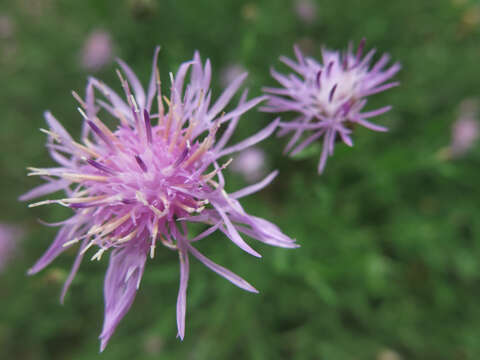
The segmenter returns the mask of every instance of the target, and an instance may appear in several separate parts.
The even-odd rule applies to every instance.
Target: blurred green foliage
[[[176,70],[180,63],[191,58],[195,48],[213,61],[216,94],[220,92],[219,72],[229,64],[238,63],[248,69],[251,95],[259,95],[261,86],[275,84],[268,74],[270,66],[280,67],[278,55],[291,55],[293,42],[302,44],[316,57],[322,44],[335,48],[345,48],[348,41],[367,37],[367,46],[388,52],[403,64],[400,87],[374,97],[368,106],[394,105],[394,110],[376,120],[392,129],[384,135],[357,128],[354,149],[339,145],[323,176],[316,176],[317,150],[293,160],[280,155],[286,139],[271,138],[262,144],[272,167],[280,169],[280,176],[270,187],[244,202],[247,211],[275,222],[303,246],[293,251],[253,244],[265,257],[251,258],[218,234],[199,246],[211,258],[249,280],[261,291],[258,296],[243,292],[193,260],[188,299],[186,339],[181,343],[176,338],[175,306],[178,284],[178,260],[175,253],[165,250],[148,263],[137,299],[102,355],[101,359],[311,359],[332,360],[369,359],[386,360],[395,353],[402,359],[480,359],[480,289],[480,219],[479,215],[480,149],[477,145],[465,158],[446,162],[438,154],[449,143],[458,104],[464,99],[480,96],[480,4],[472,0],[413,0],[395,1],[371,0],[317,1],[316,21],[308,25],[296,16],[292,0],[227,1],[188,0],[1,0],[0,13],[11,18],[14,26],[12,36],[0,39],[1,178],[0,195],[0,221],[20,224],[28,232],[20,245],[23,253],[0,277],[0,359],[91,359],[96,357],[103,315],[102,282],[107,262],[84,262],[63,307],[58,304],[58,295],[75,253],[67,252],[39,275],[26,277],[25,272],[48,246],[56,230],[38,224],[37,218],[55,222],[68,216],[68,210],[51,207],[29,209],[16,198],[40,181],[25,176],[25,166],[51,166],[39,128],[44,126],[42,111],[50,109],[73,135],[79,133],[81,119],[69,90],[83,91],[88,73],[81,68],[79,58],[85,37],[95,28],[106,29],[113,37],[115,54],[127,61],[146,82],[150,71],[154,45],[161,44],[160,68],[163,75]],[[253,111],[242,119],[236,139],[249,135],[271,121],[272,115]],[[119,88],[112,62],[94,75]],[[238,176],[228,176],[229,191],[246,185]]]

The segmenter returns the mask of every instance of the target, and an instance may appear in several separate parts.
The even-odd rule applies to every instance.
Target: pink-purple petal
[[[178,241],[179,247],[180,275],[180,281],[176,307],[178,336],[183,341],[185,334],[185,327],[186,305],[186,299],[188,283],[189,275],[189,263],[188,252],[186,248],[186,244],[183,244],[181,240],[179,243]]]
[[[100,338],[101,342],[100,351],[104,350],[108,342],[120,321],[125,315],[132,305],[142,277],[146,260],[146,256],[145,249],[132,246],[119,249],[113,251],[110,257],[110,261],[105,278],[104,290],[105,306],[105,312],[103,328]]]
[[[194,256],[201,262],[210,269],[226,279],[235,285],[249,292],[258,293],[258,290],[256,289],[244,279],[225,268],[215,263],[206,257],[197,250],[192,246],[188,244],[188,251]]]

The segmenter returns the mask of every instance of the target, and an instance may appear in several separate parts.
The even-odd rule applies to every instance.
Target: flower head
[[[178,336],[183,339],[185,330],[186,293],[189,274],[189,255],[193,256],[212,270],[246,291],[257,292],[248,282],[207,258],[194,248],[194,242],[205,238],[218,230],[243,250],[255,256],[261,256],[242,239],[242,233],[267,244],[289,248],[297,247],[293,240],[286,236],[272,223],[246,213],[238,200],[263,188],[276,177],[276,171],[258,183],[230,194],[226,193],[223,171],[230,161],[219,163],[220,159],[249,147],[269,136],[276,128],[278,119],[251,137],[231,146],[226,146],[238,123],[241,115],[261,102],[263,98],[248,100],[246,90],[234,110],[223,112],[247,75],[238,76],[214,103],[210,89],[211,67],[208,59],[204,65],[197,52],[193,60],[182,64],[176,75],[170,74],[171,93],[169,98],[162,97],[159,72],[156,66],[159,48],[156,49],[151,78],[146,92],[132,70],[119,59],[123,74],[118,72],[125,94],[125,101],[106,85],[92,77],[88,83],[85,100],[74,94],[80,104],[79,110],[83,118],[82,142],[76,142],[48,111],[45,116],[50,129],[44,131],[48,136],[48,150],[59,166],[45,169],[31,168],[31,175],[43,176],[48,181],[20,198],[26,200],[63,190],[67,196],[57,200],[46,200],[29,205],[58,204],[72,208],[74,215],[60,224],[61,228],[49,249],[30,270],[30,275],[40,271],[69,246],[80,243],[78,254],[62,293],[62,300],[88,249],[97,248],[91,259],[99,260],[107,250],[111,252],[104,288],[105,304],[104,326],[100,337],[102,351],[119,322],[130,308],[140,284],[148,254],[154,259],[157,244],[178,252],[180,261],[180,282],[177,305]],[[188,231],[188,222],[196,222],[208,225],[205,231],[193,238]],[[100,119],[100,114],[105,111],[118,120],[118,128],[110,129]],[[219,138],[218,131],[222,125],[226,127]],[[153,111],[153,101],[157,101],[158,111]],[[105,100],[96,100],[97,91]],[[190,81],[185,81],[190,70]]]
[[[104,66],[111,61],[112,57],[113,48],[112,41],[111,37],[109,33],[103,30],[94,30],[86,39],[82,51],[81,57],[82,55],[81,63],[84,69],[91,71],[98,71]]]
[[[11,260],[17,250],[18,246],[18,240],[22,235],[23,231],[19,228],[15,226],[0,223],[0,272],[3,272]]]
[[[400,70],[400,64],[396,63],[385,69],[390,57],[385,53],[374,66],[369,66],[376,50],[372,50],[362,57],[365,42],[363,39],[355,54],[351,48],[344,53],[322,49],[322,63],[310,58],[304,57],[298,47],[294,47],[297,62],[285,57],[280,57],[281,61],[294,70],[298,75],[293,74],[283,75],[272,69],[272,76],[284,87],[280,88],[264,88],[265,92],[269,93],[269,102],[262,110],[269,112],[294,112],[299,115],[291,122],[279,124],[282,128],[279,135],[285,135],[290,132],[294,133],[285,150],[293,155],[298,153],[314,141],[323,137],[323,148],[318,168],[319,173],[323,172],[328,156],[333,154],[334,145],[338,137],[350,147],[354,144],[350,135],[355,125],[360,125],[376,131],[387,131],[385,127],[373,124],[366,119],[382,114],[390,110],[390,105],[372,111],[362,112],[367,102],[367,97],[398,85],[397,82],[384,83]],[[306,130],[313,132],[299,143]]]
[[[465,155],[473,146],[479,136],[480,128],[477,117],[478,111],[478,103],[473,100],[466,100],[460,104],[459,116],[452,126],[452,140],[449,149],[450,155],[455,158]]]
[[[9,16],[5,15],[0,15],[0,38],[2,39],[6,39],[11,38],[14,34],[15,30],[15,26],[12,20]]]
[[[241,174],[247,181],[251,182],[258,181],[261,177],[265,175],[266,169],[266,160],[265,153],[261,149],[254,147],[241,151],[235,159],[232,164],[232,171]]]
[[[236,79],[244,73],[246,72],[245,67],[239,64],[234,63],[228,65],[221,70],[220,75],[220,83],[222,87],[226,87]]]
[[[317,8],[316,3],[312,0],[295,0],[294,3],[294,10],[298,17],[306,23],[309,24],[313,23],[316,19],[317,15],[316,16]]]

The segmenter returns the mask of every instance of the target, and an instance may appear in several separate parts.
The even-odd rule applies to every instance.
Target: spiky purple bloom
[[[366,120],[391,110],[391,106],[386,106],[372,111],[362,112],[367,102],[367,97],[398,85],[398,81],[385,83],[401,69],[399,62],[387,67],[390,57],[385,53],[372,67],[370,65],[375,49],[362,56],[365,40],[362,40],[356,52],[351,47],[345,52],[322,49],[322,63],[312,58],[304,57],[299,48],[295,46],[296,62],[283,56],[279,59],[298,74],[283,75],[272,69],[270,74],[283,86],[279,88],[268,87],[263,90],[269,94],[269,101],[261,110],[269,112],[294,112],[299,114],[293,121],[281,124],[280,137],[293,131],[293,135],[285,149],[285,153],[290,152],[292,156],[300,152],[310,144],[323,137],[323,148],[317,172],[322,173],[326,163],[327,157],[333,155],[335,140],[340,139],[349,146],[353,146],[353,142],[350,136],[355,125],[360,125],[375,131],[387,131],[385,127],[371,123]],[[304,140],[303,135],[308,130],[308,135]]]
[[[92,258],[99,260],[105,251],[111,250],[110,261],[104,281],[105,313],[103,330],[100,336],[103,351],[119,322],[130,308],[140,284],[148,254],[153,259],[157,241],[167,248],[178,252],[180,260],[180,282],[177,305],[178,336],[183,339],[185,330],[186,292],[189,275],[189,255],[193,256],[209,268],[244,290],[258,292],[248,282],[207,258],[193,247],[195,242],[219,230],[244,251],[255,256],[261,256],[241,238],[240,232],[269,245],[291,248],[297,247],[294,241],[282,233],[277,226],[263,219],[247,214],[237,200],[258,191],[270,183],[278,172],[273,172],[260,182],[230,194],[226,193],[223,171],[229,162],[219,163],[220,159],[247,148],[271,135],[278,124],[278,119],[251,137],[231,146],[226,146],[238,123],[241,115],[262,101],[263,97],[247,100],[247,90],[243,93],[237,106],[228,113],[222,112],[241,85],[247,74],[243,74],[230,84],[213,104],[210,87],[211,67],[209,60],[202,64],[199,54],[195,53],[194,59],[181,65],[176,75],[171,74],[171,98],[162,97],[159,72],[156,66],[159,48],[155,53],[151,78],[146,93],[130,68],[124,62],[118,60],[127,80],[118,72],[126,97],[126,102],[105,84],[93,78],[88,81],[85,100],[74,94],[81,106],[79,110],[84,118],[81,142],[76,142],[49,112],[44,115],[49,126],[47,147],[58,166],[44,169],[30,168],[30,175],[41,175],[47,182],[24,195],[21,199],[26,200],[63,190],[67,197],[56,200],[46,200],[29,206],[57,203],[69,207],[75,212],[73,216],[60,224],[61,228],[48,250],[30,270],[28,274],[34,274],[41,270],[71,245],[79,243],[79,250],[71,272],[64,286],[61,297],[62,301],[88,248],[98,248]],[[99,118],[100,110],[105,110],[120,122],[118,127],[112,131]],[[187,222],[207,223],[208,228],[196,237],[189,236]],[[106,98],[95,101],[96,90]],[[154,113],[151,106],[156,99],[158,111]],[[224,125],[225,129],[219,138],[217,130]],[[185,81],[190,70],[190,82]]]

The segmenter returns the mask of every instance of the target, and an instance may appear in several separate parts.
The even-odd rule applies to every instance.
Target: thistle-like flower
[[[110,261],[104,282],[105,312],[103,330],[100,336],[102,352],[119,322],[132,304],[142,276],[148,255],[154,259],[157,243],[178,252],[180,260],[180,283],[177,304],[177,318],[178,336],[183,340],[185,329],[186,298],[190,254],[209,268],[244,290],[258,292],[255,288],[243,279],[210,260],[194,248],[194,243],[218,230],[248,254],[261,256],[241,238],[240,232],[269,245],[291,248],[297,247],[294,241],[282,233],[277,226],[263,219],[247,214],[237,200],[260,190],[273,180],[278,172],[273,172],[260,182],[230,194],[225,191],[223,171],[230,161],[219,163],[220,159],[249,147],[271,135],[278,124],[278,119],[251,137],[231,146],[226,146],[238,123],[241,115],[262,101],[263,97],[247,100],[247,91],[243,92],[237,107],[228,113],[222,112],[239,88],[247,74],[242,75],[230,84],[212,106],[210,89],[211,67],[209,60],[202,64],[199,54],[195,53],[194,59],[181,65],[176,75],[170,74],[171,86],[170,98],[162,97],[159,71],[156,66],[159,48],[156,49],[148,91],[144,91],[139,80],[128,66],[119,59],[123,74],[118,72],[126,98],[126,102],[105,84],[93,78],[89,80],[84,99],[74,93],[80,105],[79,110],[83,118],[82,142],[76,142],[49,112],[44,115],[50,130],[41,130],[48,135],[48,150],[59,166],[50,168],[30,168],[30,175],[42,176],[47,182],[22,196],[22,201],[63,190],[67,197],[56,200],[46,200],[30,205],[59,204],[71,208],[74,212],[73,216],[60,224],[61,228],[48,250],[28,272],[35,275],[66,249],[75,244],[80,243],[78,254],[62,292],[61,302],[74,277],[86,252],[93,247],[98,249],[91,258],[100,260],[106,250],[111,250]],[[120,124],[112,131],[98,118],[101,111],[108,111]],[[208,225],[205,231],[193,237],[188,234],[188,222],[196,222]],[[158,112],[152,113],[152,103],[158,102]],[[226,124],[223,134],[218,138],[218,129]],[[96,100],[97,91],[104,96],[104,100]],[[185,85],[186,75],[190,71],[190,81]]]
[[[385,53],[372,68],[370,64],[375,51],[374,49],[362,57],[365,40],[363,39],[359,45],[358,49],[355,54],[351,47],[344,53],[322,49],[322,64],[312,58],[304,57],[298,47],[294,47],[297,62],[282,56],[280,60],[295,71],[299,76],[293,74],[283,75],[272,69],[270,74],[284,87],[280,88],[267,87],[263,90],[270,94],[268,104],[261,109],[268,112],[294,112],[299,115],[291,122],[279,124],[282,128],[279,132],[280,137],[291,132],[294,133],[285,149],[285,153],[290,152],[292,156],[298,153],[314,141],[323,137],[323,148],[317,172],[322,173],[329,155],[333,155],[334,145],[338,137],[349,146],[354,146],[350,135],[356,124],[360,125],[375,131],[387,131],[385,127],[374,124],[366,120],[389,111],[392,106],[386,106],[372,111],[362,112],[367,102],[367,97],[398,85],[398,82],[384,83],[395,75],[401,68],[400,64],[396,63],[385,69],[390,57]],[[303,140],[303,135],[306,130],[313,132]]]

